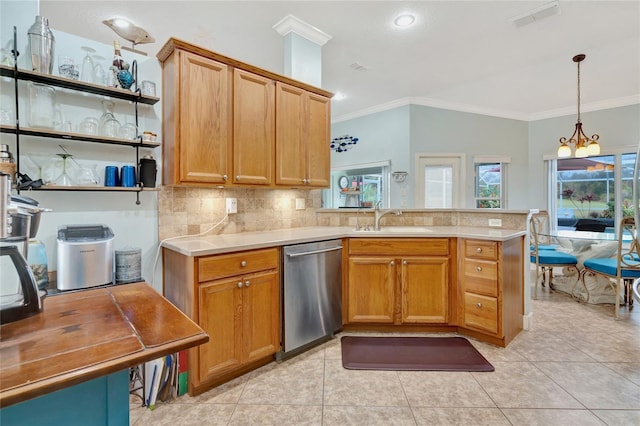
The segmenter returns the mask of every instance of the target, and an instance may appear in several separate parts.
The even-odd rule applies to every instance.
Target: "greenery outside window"
[[[624,217],[633,217],[634,213],[633,202],[633,175],[636,153],[622,153],[624,154],[606,155],[584,158],[556,159],[554,170],[555,176],[550,180],[558,227],[563,228],[577,229],[583,224],[595,226],[602,225],[605,232],[614,232],[617,223]]]
[[[474,170],[475,182],[474,199],[476,208],[487,208],[491,209],[496,208],[506,208],[506,169],[509,158],[496,158],[498,159],[476,157],[474,161]]]

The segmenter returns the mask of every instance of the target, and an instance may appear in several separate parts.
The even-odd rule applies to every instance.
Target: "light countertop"
[[[340,238],[383,238],[400,237],[425,238],[443,237],[483,239],[497,241],[504,241],[526,235],[526,230],[519,230],[483,227],[447,226],[390,226],[382,227],[381,231],[357,231],[352,227],[317,226],[313,227],[291,228],[277,230],[206,236],[188,236],[165,240],[161,246],[187,256],[200,256],[270,247],[280,246]]]

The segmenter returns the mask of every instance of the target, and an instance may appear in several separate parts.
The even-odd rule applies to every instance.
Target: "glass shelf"
[[[21,69],[16,70],[12,67],[0,65],[0,76],[7,77],[16,78],[20,80],[31,81],[74,90],[136,102],[149,105],[153,105],[160,101],[158,97],[143,95],[139,93],[119,88],[115,88],[62,77],[49,74],[44,74],[32,71]]]
[[[78,133],[64,132],[52,129],[40,129],[25,127],[20,127],[20,134],[24,135],[40,137],[45,137],[69,140],[85,141],[88,142],[110,144],[130,146],[136,146],[146,148],[155,148],[160,146],[160,142],[144,142],[139,139],[130,139],[114,138],[96,135],[90,135]],[[0,133],[16,133],[16,127],[9,125],[0,125]]]

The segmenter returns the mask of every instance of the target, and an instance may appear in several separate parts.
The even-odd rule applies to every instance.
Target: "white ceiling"
[[[40,0],[40,14],[47,17],[53,28],[109,44],[119,36],[100,22],[116,16],[127,17],[155,37],[156,43],[135,46],[153,57],[169,37],[176,37],[277,73],[283,73],[283,38],[271,27],[289,13],[333,36],[323,48],[322,88],[334,92],[343,92],[347,98],[332,102],[332,117],[336,121],[410,102],[425,105],[527,120],[576,113],[576,66],[571,57],[581,52],[587,56],[581,67],[582,111],[640,103],[640,1],[560,1],[560,13],[518,28],[508,19],[549,2],[538,1],[194,1],[72,1]],[[392,19],[405,10],[418,15],[418,25],[402,31],[391,28]],[[366,71],[353,70],[354,61],[366,67]]]

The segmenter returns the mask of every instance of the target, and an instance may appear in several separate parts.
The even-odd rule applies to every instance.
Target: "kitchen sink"
[[[382,226],[378,231],[371,229],[373,228],[366,229],[362,228],[356,231],[358,232],[367,233],[379,233],[383,234],[388,233],[390,234],[395,233],[402,234],[425,233],[430,233],[434,232],[432,228],[421,226]]]

